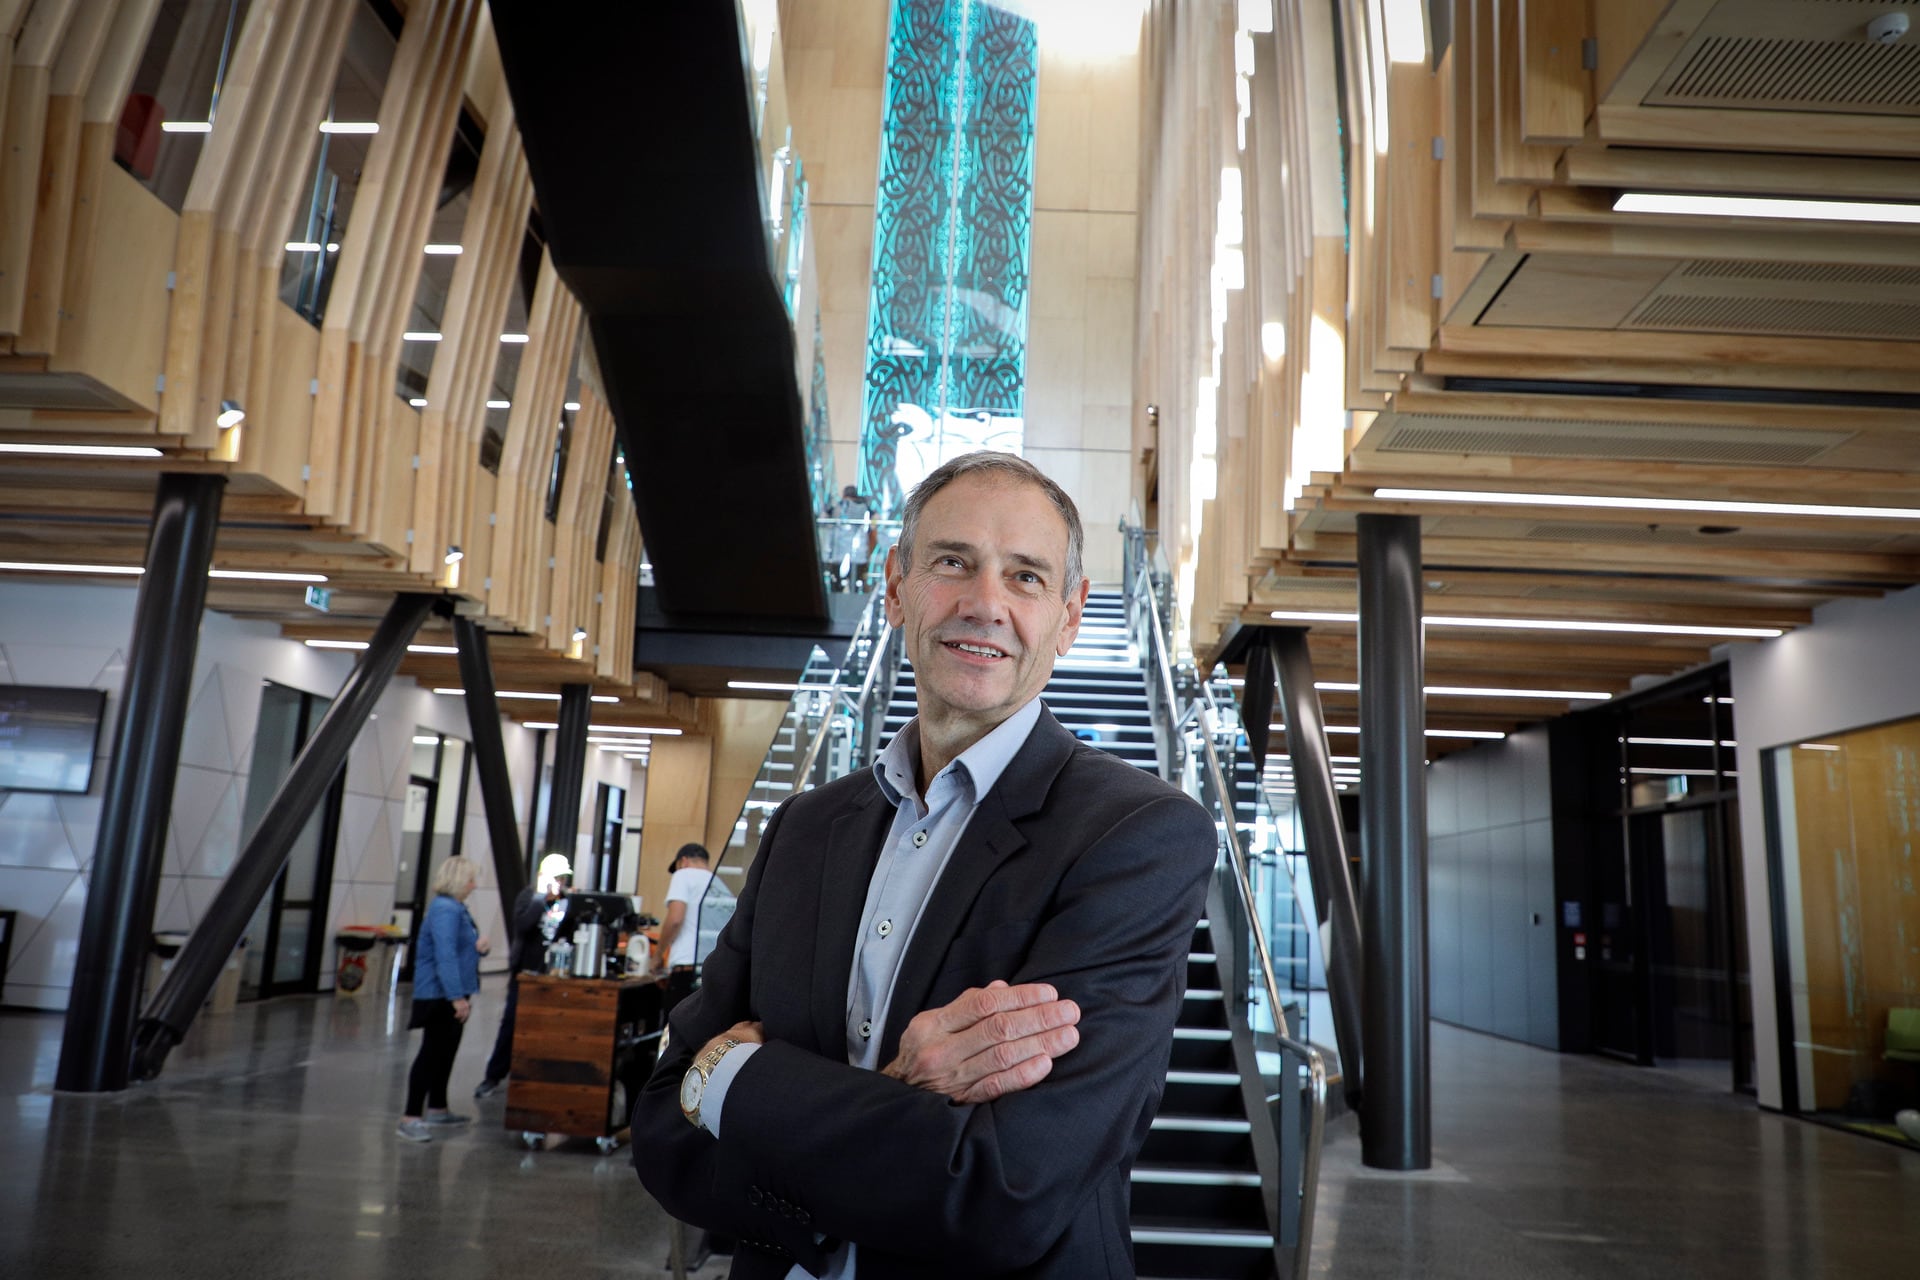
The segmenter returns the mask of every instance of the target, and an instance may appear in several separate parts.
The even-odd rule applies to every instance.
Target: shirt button
[[[870,1039],[872,1031],[872,1025],[870,1021],[863,1020],[859,1025],[858,1030],[860,1036],[863,1040]]]
[[[924,847],[928,839],[928,833],[923,830],[915,832],[912,838],[913,845],[917,848]]]
[[[877,932],[880,937],[884,938],[889,937],[894,928],[891,919],[881,920],[877,926]]]

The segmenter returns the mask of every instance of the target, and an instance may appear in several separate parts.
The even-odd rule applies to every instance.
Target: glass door
[[[247,928],[248,947],[241,983],[241,995],[248,1000],[318,990],[320,967],[327,950],[321,938],[344,788],[344,772],[331,786],[321,804],[297,834],[284,865]],[[265,681],[243,814],[243,838],[251,839],[296,757],[330,706],[331,699]]]
[[[445,858],[460,853],[467,784],[468,746],[461,740],[422,730],[414,735],[412,766],[402,818],[401,852],[395,870],[394,923],[405,930],[410,942],[428,904],[433,872]],[[409,944],[400,967],[399,981],[411,981],[413,948]]]

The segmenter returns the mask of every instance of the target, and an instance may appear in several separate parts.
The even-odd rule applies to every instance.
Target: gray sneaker
[[[505,1087],[503,1081],[492,1081],[484,1080],[476,1086],[473,1096],[477,1099],[485,1099],[494,1095],[499,1092]]]
[[[431,1129],[424,1120],[403,1120],[396,1125],[396,1134],[404,1140],[420,1143],[430,1142],[432,1138]]]
[[[452,1113],[448,1111],[435,1112],[429,1111],[424,1118],[424,1125],[439,1127],[463,1125],[471,1122],[471,1116]]]

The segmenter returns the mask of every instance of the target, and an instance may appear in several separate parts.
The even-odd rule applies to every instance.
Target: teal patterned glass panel
[[[978,0],[894,0],[881,166],[876,204],[872,292],[859,486],[881,516],[897,513],[907,490],[942,460],[978,447],[1021,451],[1032,217],[1037,44],[1034,24]]]

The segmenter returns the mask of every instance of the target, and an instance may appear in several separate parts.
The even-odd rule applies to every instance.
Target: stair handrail
[[[1208,775],[1224,811],[1216,816],[1239,904],[1246,914],[1263,985],[1275,1025],[1275,1043],[1281,1052],[1285,1071],[1288,1054],[1307,1068],[1311,1105],[1299,1193],[1299,1227],[1289,1276],[1304,1277],[1308,1271],[1326,1114],[1327,1074],[1324,1057],[1316,1047],[1292,1037],[1250,875],[1231,806],[1232,791],[1228,788],[1217,750],[1213,698],[1205,680],[1197,681],[1200,692],[1176,717],[1180,729],[1193,728]],[[1171,721],[1179,704],[1166,639],[1157,606],[1150,565],[1142,553],[1127,579],[1132,599],[1145,601],[1150,655]],[[1129,539],[1128,549],[1144,551],[1144,539]],[[1180,775],[1169,760],[1170,780]],[[1184,735],[1176,731],[1171,737],[1178,744]]]
[[[796,734],[814,717],[799,704],[803,696],[823,707],[793,774],[790,795],[811,789],[820,751],[829,738],[848,690],[847,677],[849,666],[864,656],[867,665],[857,695],[847,706],[852,719],[863,725],[881,667],[888,665],[894,631],[886,619],[883,603],[884,588],[876,588],[871,594],[840,662],[835,667],[828,684],[798,686],[790,697],[789,714],[797,715]],[[711,865],[713,875],[694,912],[697,960],[703,962],[721,925],[730,917],[732,891],[719,880],[732,849],[731,841],[717,852]],[[716,887],[724,892],[720,907],[729,911],[711,930],[707,927],[708,902],[715,897]],[[735,830],[745,820],[761,777],[769,768],[765,759],[736,819]],[[862,757],[870,757],[871,741],[861,743]],[[767,752],[770,760],[779,748],[777,741]],[[863,641],[870,645],[863,655]]]

